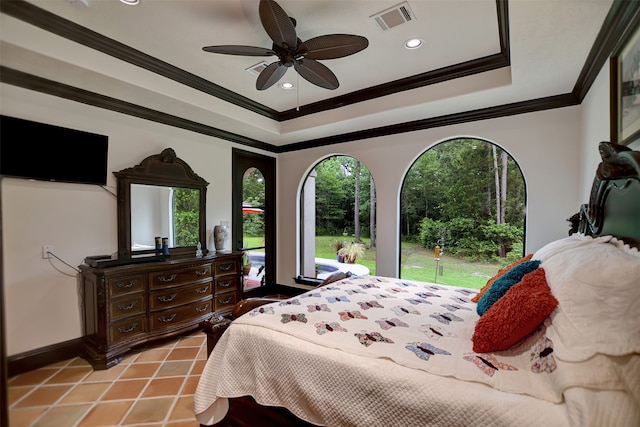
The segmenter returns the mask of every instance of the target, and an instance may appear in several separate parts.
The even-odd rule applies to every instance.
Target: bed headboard
[[[625,146],[609,142],[600,142],[599,149],[602,161],[598,166],[591,190],[589,203],[582,206],[580,212],[572,217],[577,223],[576,231],[592,236],[612,235],[624,241],[634,247],[640,248],[640,151],[634,151]]]

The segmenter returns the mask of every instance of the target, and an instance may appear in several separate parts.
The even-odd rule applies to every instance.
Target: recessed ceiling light
[[[291,90],[295,87],[293,83],[287,82],[283,82],[285,83],[281,83],[280,86],[281,88],[287,90]]]
[[[127,5],[136,5],[138,4],[140,0],[119,0],[123,3]]]
[[[417,38],[413,38],[408,40],[404,43],[406,49],[416,49],[422,46],[424,42],[422,39]]]

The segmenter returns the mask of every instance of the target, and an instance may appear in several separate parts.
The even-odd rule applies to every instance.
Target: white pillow
[[[607,242],[611,240],[612,236],[603,236],[595,238],[579,233],[574,233],[573,235],[554,241],[546,245],[534,253],[532,259],[535,260],[543,261],[550,257],[559,253],[585,245],[593,244],[595,242]]]
[[[541,267],[545,269],[547,282],[553,294],[559,301],[558,307],[546,321],[548,338],[554,342],[554,353],[559,359],[567,361],[583,361],[598,353],[615,356],[640,352],[640,254],[637,250],[610,236],[595,238],[579,235],[572,239],[568,238],[562,251],[552,250],[561,245],[555,241],[551,250],[543,248]]]

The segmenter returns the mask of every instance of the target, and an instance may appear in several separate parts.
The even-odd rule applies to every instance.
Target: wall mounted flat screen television
[[[107,136],[0,115],[0,175],[13,177],[51,181],[105,185],[107,177],[108,143]]]

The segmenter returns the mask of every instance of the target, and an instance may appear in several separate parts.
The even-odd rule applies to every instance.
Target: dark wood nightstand
[[[235,318],[255,308],[265,304],[290,298],[285,295],[276,294],[274,295],[268,295],[264,297],[247,298],[240,301],[234,307],[230,317],[225,317],[219,314],[215,314],[208,320],[202,322],[198,325],[202,327],[207,337],[207,358],[224,332]]]
[[[208,357],[222,335],[227,328],[231,323],[231,319],[218,315],[214,315],[208,320],[202,322],[198,325],[202,327],[207,337],[207,357]]]

